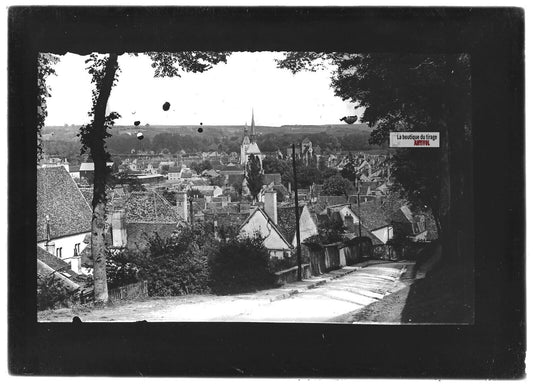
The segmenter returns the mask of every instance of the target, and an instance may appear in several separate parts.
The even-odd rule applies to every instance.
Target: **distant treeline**
[[[211,151],[235,152],[239,153],[242,136],[236,135],[219,138],[211,136],[178,134],[170,133],[156,134],[152,139],[146,137],[142,140],[138,140],[135,136],[123,135],[117,135],[108,139],[107,143],[109,150],[113,153],[129,153],[132,149],[136,150],[161,152],[166,149],[171,153],[175,153],[181,150],[188,152]],[[273,152],[279,149],[283,152],[293,143],[301,143],[306,137],[312,141],[314,147],[318,146],[322,149],[330,152],[356,150],[368,150],[381,148],[368,143],[369,132],[356,132],[339,137],[323,132],[308,134],[265,134],[255,138],[262,152]]]
[[[240,147],[242,140],[242,135],[234,135],[222,137],[209,135],[196,134],[195,135],[170,133],[159,133],[151,138],[146,136],[141,141],[134,135],[119,134],[107,139],[107,147],[112,154],[123,154],[140,151],[153,151],[157,153],[167,150],[171,153],[176,153],[182,150],[189,153],[208,151],[216,151],[229,153],[233,152],[240,153]],[[306,138],[310,139],[315,149],[319,145],[321,150],[328,152],[373,150],[381,148],[378,146],[370,145],[368,141],[370,135],[369,131],[357,131],[343,136],[335,136],[325,132],[305,134],[301,133],[265,134],[258,136],[256,140],[262,152],[273,152],[279,149],[286,155],[286,149],[294,143],[299,144]],[[58,155],[69,159],[79,156],[79,142],[70,142],[59,140],[44,140],[45,153],[52,155]]]

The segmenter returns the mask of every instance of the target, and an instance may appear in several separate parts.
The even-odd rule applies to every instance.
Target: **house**
[[[212,186],[206,185],[208,186],[202,185],[196,185],[191,186],[192,191],[193,190],[198,190],[202,195],[207,196],[218,197],[222,195],[223,191],[221,187],[217,186]]]
[[[262,208],[257,207],[248,217],[241,226],[239,230],[239,234],[250,237],[252,237],[256,234],[258,234],[264,238],[264,245],[269,251],[271,257],[278,258],[283,258],[290,255],[291,247],[290,243],[284,236],[279,228],[265,212]]]
[[[84,162],[80,164],[79,173],[79,177],[81,178],[85,178],[88,182],[92,184],[93,183],[94,175],[94,163],[90,162]],[[113,165],[113,162],[106,162],[106,166],[110,169]]]
[[[368,237],[374,245],[379,244],[383,244],[384,242],[370,231],[359,218],[357,214],[352,208],[350,204],[340,204],[326,207],[324,210],[317,215],[319,223],[322,221],[341,221],[345,229],[345,237],[349,239],[360,237]]]
[[[169,181],[170,180],[180,180],[181,178],[181,168],[177,167],[169,167],[167,175]]]
[[[71,292],[79,291],[80,295],[83,297],[89,295],[93,290],[92,286],[85,275],[73,271],[68,263],[38,246],[36,247],[37,275],[37,279],[44,279],[53,275],[55,279],[59,281],[64,288]]]
[[[244,172],[241,168],[236,170],[221,170],[219,175],[223,175],[225,178],[224,184],[227,186],[233,186],[235,185],[242,186],[242,185],[244,178]]]
[[[344,195],[338,196],[334,196],[318,195],[315,205],[315,209],[318,213],[319,212],[323,211],[326,207],[331,206],[333,206],[341,204],[347,204],[348,202],[348,198]]]
[[[295,206],[284,206],[277,208],[278,225],[287,239],[290,241],[293,247],[297,247],[296,228],[296,217]],[[318,219],[315,213],[312,213],[307,205],[305,204],[299,206],[299,217],[300,241],[303,242],[310,237],[318,234]]]
[[[123,209],[113,212],[111,222],[111,232],[112,246],[117,248],[142,249],[146,247],[148,243],[148,238],[156,234],[163,238],[167,238],[174,234],[179,230],[179,226],[185,224],[188,218],[188,210],[187,197],[185,192],[176,192],[177,207],[172,206],[165,198],[155,191],[144,191],[142,192],[132,192],[123,204]]]
[[[213,178],[217,177],[219,174],[218,172],[213,169],[209,169],[211,170],[204,170],[201,175],[206,177]]]
[[[52,254],[70,264],[71,268],[74,272],[79,272],[81,267],[79,255],[86,245],[83,241],[86,235],[91,233],[92,210],[75,182],[65,168],[60,167],[52,168],[38,168],[37,173],[37,245]]]
[[[64,167],[68,173],[69,171],[70,173],[70,167],[69,163],[66,158],[63,161],[61,158],[51,157],[44,157],[44,159],[40,162],[39,167],[45,168],[54,167]]]
[[[72,178],[76,179],[80,179],[80,166],[78,165],[71,165],[69,168],[69,174],[70,174]]]
[[[363,225],[370,230],[372,234],[376,236],[381,242],[386,243],[394,237],[394,230],[391,219],[392,213],[396,210],[391,207],[393,205],[385,203],[382,199],[376,199],[376,200],[365,202],[358,205],[352,203],[352,209],[361,220]]]
[[[426,215],[414,215],[407,205],[403,205],[391,215],[392,224],[397,234],[401,234],[413,241],[424,241],[427,239],[428,231],[426,225]]]

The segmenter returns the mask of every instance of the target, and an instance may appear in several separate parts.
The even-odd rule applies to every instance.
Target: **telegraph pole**
[[[191,229],[193,226],[193,199],[192,195],[188,198],[189,204],[190,217]]]
[[[362,222],[360,206],[360,191],[359,178],[357,174],[356,177],[356,182],[357,196],[358,216],[359,214],[358,223],[358,230],[359,234],[358,245],[358,255],[360,259],[362,257],[361,246],[362,239],[361,238],[362,234],[361,223]]]
[[[301,249],[300,238],[299,215],[298,190],[297,185],[296,164],[295,149],[295,145],[293,142],[292,147],[292,160],[294,180],[295,205],[295,212],[296,230],[297,252],[298,274],[298,281],[302,281],[302,272]]]

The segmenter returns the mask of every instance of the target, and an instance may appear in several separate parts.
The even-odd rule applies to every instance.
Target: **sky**
[[[253,108],[256,125],[277,126],[288,124],[340,124],[339,119],[345,116],[357,114],[353,105],[336,96],[330,87],[331,67],[315,72],[301,72],[294,75],[288,70],[276,68],[274,59],[284,56],[278,52],[236,52],[229,57],[226,64],[218,64],[206,72],[197,74],[185,73],[179,78],[154,78],[150,59],[143,55],[136,57],[127,54],[119,57],[120,72],[117,85],[113,88],[108,105],[108,111],[117,111],[122,117],[116,121],[116,125],[131,125],[138,119],[143,126],[147,123],[151,125],[163,124],[168,125],[242,125],[250,122]],[[60,62],[55,66],[56,76],[51,76],[46,80],[51,89],[51,97],[47,99],[48,114],[45,125],[84,124],[89,120],[87,113],[90,109],[92,87],[85,63],[86,57],[68,53],[60,57]],[[167,101],[172,105],[167,112],[163,111],[162,106]]]

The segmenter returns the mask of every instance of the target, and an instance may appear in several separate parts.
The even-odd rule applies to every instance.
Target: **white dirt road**
[[[251,294],[227,296],[200,295],[166,298],[151,298],[141,301],[134,301],[97,309],[64,309],[39,313],[39,322],[71,322],[73,316],[77,315],[85,322],[128,322],[145,320],[149,322],[287,322],[327,322],[344,314],[355,312],[393,292],[403,289],[408,285],[399,280],[404,271],[412,267],[412,262],[395,262],[368,266],[358,270],[352,270],[347,274],[308,290],[303,283],[288,285],[282,288],[263,291]],[[285,296],[296,288],[300,291],[284,299],[279,299],[281,293]]]

